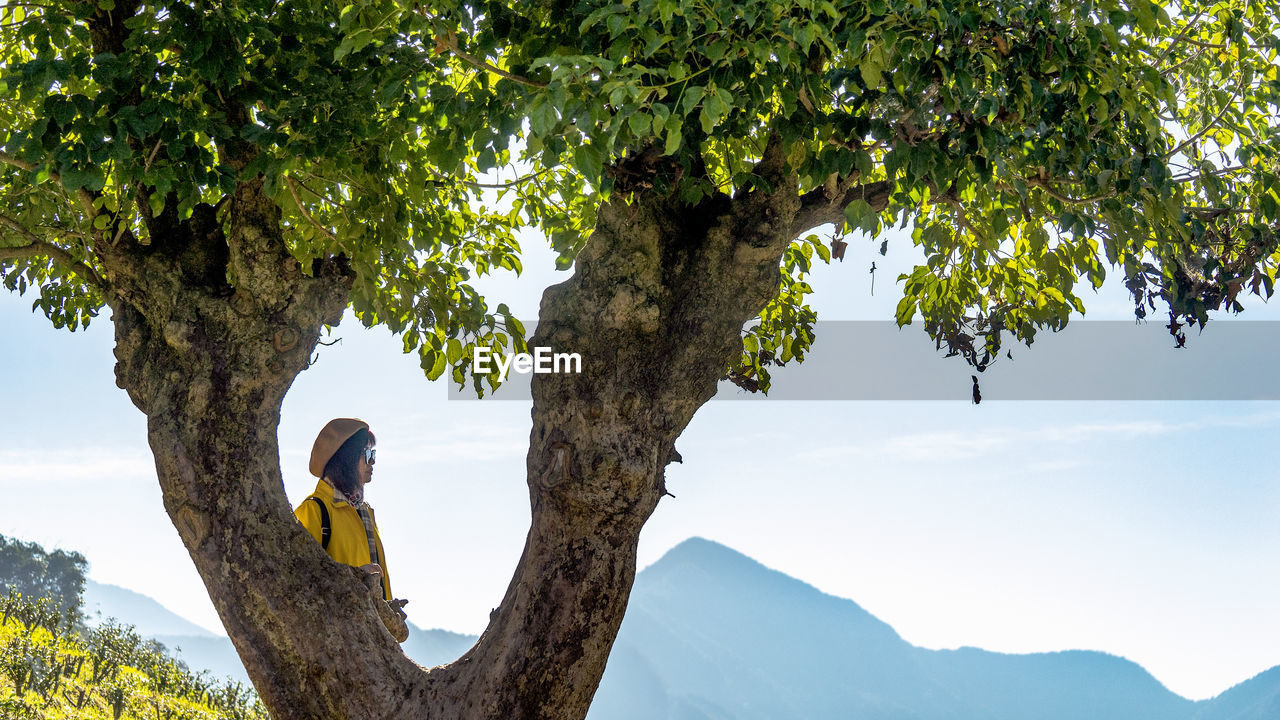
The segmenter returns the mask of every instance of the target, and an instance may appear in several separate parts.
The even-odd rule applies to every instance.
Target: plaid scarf
[[[371,563],[382,565],[378,552],[371,507],[363,501],[363,488],[359,486],[353,494],[358,497],[349,497],[340,490],[334,487],[334,502],[345,502],[351,505],[357,510],[365,529]]]

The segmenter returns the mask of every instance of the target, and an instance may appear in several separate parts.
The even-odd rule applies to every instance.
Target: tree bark
[[[345,307],[351,279],[339,260],[319,262],[308,277],[285,250],[277,209],[254,182],[242,185],[231,198],[225,227],[205,208],[153,238],[152,245],[103,257],[113,294],[118,381],[146,416],[164,502],[262,699],[275,718],[503,718],[584,718],[625,612],[634,576],[639,532],[665,492],[664,469],[674,456],[674,443],[741,348],[740,329],[779,290],[779,263],[800,206],[794,178],[785,175],[778,143],[771,143],[757,171],[774,190],[711,197],[692,207],[648,190],[603,206],[595,233],[578,258],[573,278],[546,291],[533,344],[582,354],[582,375],[535,375],[530,445],[526,466],[533,517],[526,546],[504,599],[475,648],[451,665],[427,672],[406,658],[379,620],[374,598],[353,570],[334,564],[294,519],[283,489],[276,435],[281,403],[294,377],[306,367],[324,323],[336,323]]]
[[[800,206],[795,179],[784,172],[780,144],[772,142],[756,172],[775,190],[745,193],[733,199],[719,194],[691,207],[648,191],[630,201],[617,197],[601,208],[595,232],[576,260],[574,277],[544,293],[538,327],[529,344],[583,355],[582,374],[533,375],[532,430],[526,464],[533,520],[521,561],[499,608],[477,646],[448,670],[465,676],[466,697],[484,698],[463,718],[584,718],[625,612],[636,568],[636,551],[640,530],[666,492],[663,469],[675,458],[674,443],[699,407],[715,394],[718,380],[741,351],[741,328],[779,291],[781,255],[792,239],[791,224]]]
[[[284,249],[278,212],[256,181],[242,186],[230,199],[227,236],[208,207],[198,208],[192,218],[153,236],[151,244],[104,257],[116,293],[111,302],[116,338],[117,382],[148,417],[148,434],[166,507],[256,688],[275,718],[353,718],[394,716],[404,689],[421,680],[421,670],[406,658],[379,621],[372,596],[356,574],[331,562],[295,519],[284,491],[276,439],[282,398],[297,374],[306,368],[324,323],[336,323],[346,305],[350,278],[339,261],[319,262],[310,278]]]

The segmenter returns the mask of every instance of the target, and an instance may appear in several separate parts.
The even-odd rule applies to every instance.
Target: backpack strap
[[[327,550],[331,534],[331,527],[329,513],[323,501],[319,498],[313,496],[308,499],[315,501],[319,508],[321,519],[321,540],[322,548]]]

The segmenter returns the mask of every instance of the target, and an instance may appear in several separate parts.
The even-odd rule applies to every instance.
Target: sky
[[[1126,333],[1163,332],[1120,322],[1098,335],[1047,337],[983,374],[981,405],[973,405],[967,367],[934,351],[918,325],[872,337],[826,321],[890,320],[901,290],[892,279],[915,261],[908,242],[896,236],[883,258],[874,243],[853,238],[845,261],[814,272],[815,305],[823,322],[811,367],[779,373],[776,396],[798,386],[825,400],[759,399],[728,386],[701,410],[676,444],[685,462],[668,467],[668,497],[642,532],[639,559],[642,568],[691,535],[713,539],[833,595],[854,600],[915,644],[931,648],[975,647],[1017,653],[1078,649],[1102,650],[1138,662],[1173,691],[1193,699],[1208,698],[1280,662],[1280,479],[1269,454],[1280,426],[1280,405],[1273,400],[1241,401],[1231,387],[1270,383],[1266,325],[1245,333],[1255,347],[1220,349],[1214,323],[1185,350],[1128,355]],[[377,509],[393,586],[415,625],[478,634],[500,600],[520,554],[530,518],[523,469],[530,425],[527,400],[451,400],[444,382],[429,383],[395,336],[346,318],[286,398],[279,431],[285,489],[295,506],[315,488],[306,463],[315,432],[331,417],[354,416],[369,421],[378,438],[378,463],[366,496]],[[86,554],[92,579],[142,592],[196,623],[222,633],[208,596],[163,508],[145,433],[145,419],[114,384],[111,326],[105,314],[85,332],[61,332],[30,310],[32,298],[2,294],[0,315],[0,534]],[[480,288],[531,320],[543,287],[564,278],[539,240],[525,237],[525,277],[487,277]],[[1122,287],[1086,296],[1090,319],[1132,320]],[[903,388],[875,401],[857,387],[920,387],[931,388],[916,400]],[[1277,307],[1254,303],[1245,317],[1275,320]],[[1150,384],[1136,396],[1203,398],[1115,400],[1143,381]],[[917,349],[900,360],[881,335]],[[873,296],[869,266],[878,263]],[[1131,380],[1108,383],[1126,370]]]

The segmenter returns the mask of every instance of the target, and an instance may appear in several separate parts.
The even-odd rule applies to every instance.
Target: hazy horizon
[[[171,613],[178,621],[185,621],[196,628],[206,630],[214,637],[226,639],[227,635],[221,627],[213,628],[207,628],[197,624],[171,608],[165,607],[146,594],[133,589],[107,583],[101,583],[89,577],[89,582],[112,591],[122,591],[127,594],[138,596],[141,604],[154,603],[160,606],[161,611]],[[644,573],[665,560],[677,550],[704,543],[718,546],[727,552],[744,557],[753,562],[758,562],[753,558],[741,553],[735,549],[712,540],[698,536],[690,536],[666,551],[652,563],[644,567],[639,568],[637,579]],[[172,618],[156,617],[161,614],[150,611],[145,634],[166,635],[172,636],[179,635],[186,636],[193,635],[190,629],[182,628],[180,622],[175,626]],[[800,583],[817,593],[847,601],[858,608],[862,607],[855,598],[845,598],[825,593],[819,588],[791,576],[776,568],[771,568],[761,564],[766,570],[783,574],[789,579]],[[947,647],[928,647],[912,643],[916,647],[927,650],[966,650],[973,649],[991,652],[988,648],[969,646]],[[1259,675],[1273,669],[1280,667],[1280,662],[1273,666],[1262,670],[1248,677],[1241,678],[1230,687],[1234,687],[1255,678]],[[86,587],[86,613],[90,613],[92,609],[88,607],[90,601],[88,596],[101,591],[93,591],[91,587]],[[1104,648],[1093,648],[1088,651],[1105,653],[1123,658],[1123,656],[1108,651]],[[1035,651],[1024,653],[1008,653],[1015,657],[1044,654]],[[457,632],[450,628],[423,627],[424,630],[444,630],[450,632]],[[1077,651],[1083,649],[1077,648],[1052,650],[1047,652]],[[473,640],[478,637],[478,633],[461,633]],[[134,622],[130,618],[116,617],[127,622]],[[106,620],[108,616],[104,614],[99,620]],[[1159,677],[1154,678],[1160,682]],[[1187,698],[1193,700],[1197,698]]]

